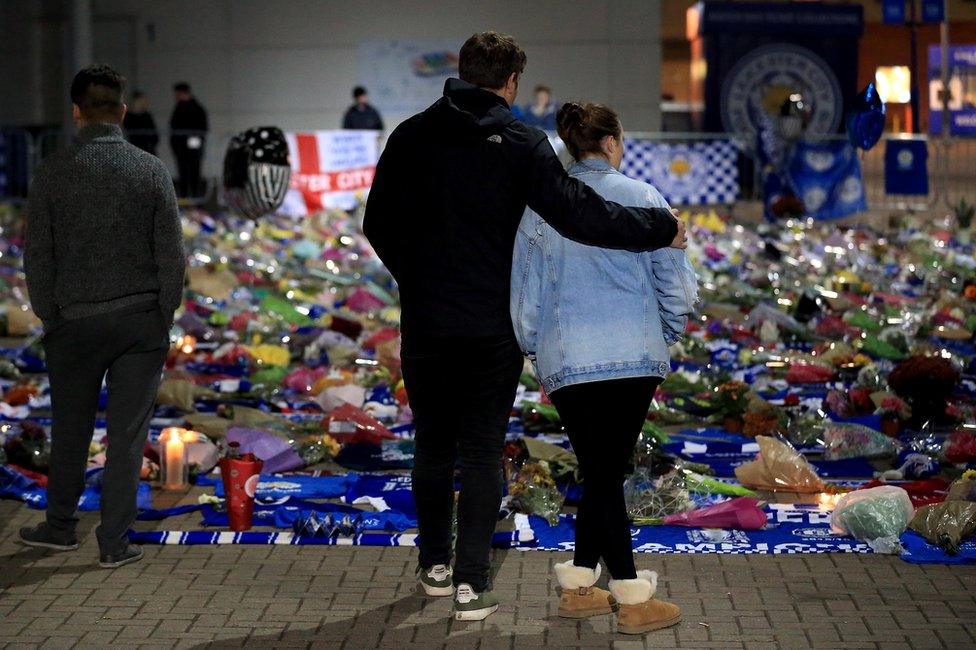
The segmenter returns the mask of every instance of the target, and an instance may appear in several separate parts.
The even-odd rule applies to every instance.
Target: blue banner
[[[893,25],[899,25],[904,26],[906,21],[906,9],[905,0],[883,0],[882,6],[883,18],[884,24]]]
[[[789,173],[798,197],[803,201],[806,215],[818,220],[828,220],[840,218],[866,210],[867,206],[862,180],[860,163],[852,145],[845,141],[810,142],[801,140],[796,143],[789,165]]]
[[[886,144],[885,157],[885,190],[887,194],[904,195],[919,195],[926,196],[929,192],[929,182],[927,170],[927,142],[919,140],[888,140]]]
[[[928,23],[938,23],[944,21],[945,17],[945,7],[944,0],[922,0],[922,21]]]
[[[949,84],[949,135],[976,136],[976,106],[971,98],[976,92],[976,44],[950,46],[948,50]],[[933,44],[929,49],[928,65],[929,75],[929,133],[937,135],[942,133],[942,113],[943,105],[941,47]]]

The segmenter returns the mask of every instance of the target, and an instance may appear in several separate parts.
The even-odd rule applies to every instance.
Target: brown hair
[[[579,160],[584,153],[602,153],[601,140],[608,135],[620,140],[622,136],[622,127],[618,116],[613,110],[601,104],[567,102],[558,111],[556,117],[558,135],[563,140],[574,159]]]
[[[526,64],[526,54],[512,37],[494,32],[483,32],[472,35],[460,49],[458,66],[460,79],[479,87],[496,90],[504,87],[512,73],[522,74]]]

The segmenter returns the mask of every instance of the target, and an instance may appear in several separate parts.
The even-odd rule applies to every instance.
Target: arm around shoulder
[[[662,208],[648,208],[626,207],[605,200],[585,183],[568,175],[544,136],[537,142],[532,150],[527,178],[527,204],[563,236],[585,244],[607,248],[630,250],[635,252],[658,249],[670,245],[677,233],[677,222],[669,210]]]

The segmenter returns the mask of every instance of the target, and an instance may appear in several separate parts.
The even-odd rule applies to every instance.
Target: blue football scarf
[[[412,547],[417,545],[418,534],[410,533],[366,533],[345,537],[321,537],[297,535],[292,532],[269,532],[257,531],[235,532],[197,531],[129,531],[129,538],[132,543],[162,545],[319,545],[356,546],[401,546]],[[521,530],[498,532],[493,535],[492,546],[499,549],[524,548],[531,548],[535,545],[531,530]]]
[[[5,466],[0,466],[0,497],[16,499],[24,502],[32,509],[45,510],[47,506],[47,491],[33,480]],[[78,511],[96,511],[100,509],[101,489],[101,478],[102,468],[90,470],[86,473],[86,485],[79,499]],[[151,491],[148,483],[140,482],[138,487],[136,496],[138,509],[147,510],[152,508]]]
[[[348,480],[347,476],[319,476],[300,474],[261,474],[256,491],[256,497],[257,501],[272,502],[290,498],[322,499],[337,498],[344,495],[347,488]],[[225,496],[222,480],[218,477],[214,478],[198,479],[198,485],[215,485],[215,495],[222,498]]]
[[[630,528],[634,552],[665,554],[803,554],[826,553],[872,553],[870,546],[851,537],[832,534],[829,525],[830,513],[821,511],[815,507],[778,505],[774,508],[766,507],[770,520],[766,528],[759,531],[690,528],[677,526],[648,526]],[[532,529],[538,550],[571,551],[575,549],[575,519],[570,515],[562,515],[557,525],[551,526],[541,517],[527,516],[527,525]]]
[[[976,538],[972,538],[960,544],[958,555],[949,555],[938,546],[928,543],[926,539],[913,531],[909,530],[902,535],[901,540],[904,550],[900,558],[908,563],[925,564],[939,563],[944,564],[967,564],[976,563]]]

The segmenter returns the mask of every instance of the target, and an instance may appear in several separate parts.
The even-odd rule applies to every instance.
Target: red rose
[[[800,403],[800,399],[798,395],[794,394],[788,394],[784,399],[784,405],[789,407],[798,406]]]

